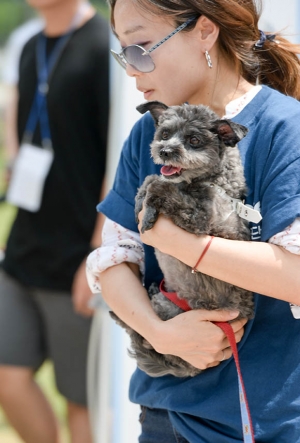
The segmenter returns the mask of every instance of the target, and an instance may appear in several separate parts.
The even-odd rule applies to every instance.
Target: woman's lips
[[[153,94],[154,90],[152,89],[147,89],[143,87],[137,85],[137,89],[142,93],[143,93],[145,99],[148,100],[149,100],[149,97]]]
[[[144,93],[144,97],[147,101],[153,92],[153,90],[149,90],[142,92]]]

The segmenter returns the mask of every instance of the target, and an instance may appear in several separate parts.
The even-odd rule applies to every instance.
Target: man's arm
[[[92,316],[94,311],[88,305],[90,300],[93,296],[87,282],[86,273],[86,256],[79,267],[74,276],[72,288],[72,298],[73,302],[74,310],[78,313],[85,316]],[[102,213],[98,213],[93,234],[91,239],[91,243],[90,245],[91,249],[97,249],[101,244],[101,235],[105,217]],[[106,181],[104,176],[100,197],[101,202],[106,194]]]
[[[4,148],[6,164],[6,178],[7,184],[10,178],[11,169],[15,160],[19,149],[19,145],[17,131],[17,115],[18,97],[18,93],[17,86],[13,85],[9,85],[7,88],[7,100],[4,113]]]

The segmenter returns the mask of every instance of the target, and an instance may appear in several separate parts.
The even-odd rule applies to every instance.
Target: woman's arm
[[[215,237],[198,268],[199,271],[211,276],[251,291],[299,305],[300,301],[300,256],[293,254],[278,246],[264,242],[236,241]],[[193,267],[207,244],[209,237],[205,236],[198,237],[183,230],[174,225],[171,221],[163,216],[160,216],[153,228],[141,235],[141,240],[145,243],[157,248],[163,252],[177,258],[189,266]],[[144,215],[141,211],[140,218]]]
[[[177,355],[198,368],[203,369],[218,365],[223,357],[223,350],[229,347],[229,343],[223,332],[211,322],[231,320],[239,314],[220,311],[208,311],[200,310],[190,311],[179,315],[168,321],[163,321],[159,319],[152,309],[147,293],[140,281],[138,266],[127,263],[123,263],[107,269],[100,274],[100,279],[103,297],[112,310],[128,325],[148,340],[157,352],[167,354]],[[246,321],[240,320],[232,323],[237,343],[241,340],[243,333],[243,327]],[[226,359],[232,355],[229,348],[226,352]]]

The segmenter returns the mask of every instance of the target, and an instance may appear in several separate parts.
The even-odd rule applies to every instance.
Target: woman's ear
[[[203,49],[203,51],[210,51],[212,47],[213,47],[218,38],[219,34],[219,27],[213,22],[205,16],[201,15],[197,21],[195,28],[196,29],[197,29],[199,33],[199,37],[202,43]]]

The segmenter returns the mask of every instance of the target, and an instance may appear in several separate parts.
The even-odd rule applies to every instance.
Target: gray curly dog
[[[144,204],[145,210],[141,231],[152,229],[160,213],[166,215],[179,227],[196,235],[206,234],[236,240],[250,240],[248,222],[240,217],[233,208],[232,199],[242,199],[246,194],[246,185],[237,144],[248,132],[247,128],[231,121],[222,119],[206,106],[198,105],[167,106],[162,103],[156,101],[145,103],[136,107],[141,114],[149,110],[155,122],[156,129],[151,148],[151,154],[155,163],[162,165],[161,174],[148,176],[137,193],[135,210],[136,219]],[[155,249],[155,253],[164,277],[166,291],[176,292],[179,299],[185,299],[192,309],[216,310],[220,309],[240,311],[240,318],[252,318],[254,309],[252,293],[243,289],[211,277],[200,272],[191,273],[191,268],[180,261]],[[170,374],[179,377],[195,376],[201,371],[178,357],[157,353],[147,341],[118,318],[115,314],[111,313],[112,317],[128,332],[131,338],[131,346],[130,355],[136,358],[138,367],[154,377]],[[167,320],[183,312],[160,292],[156,284],[152,284],[149,290],[149,294],[153,308],[161,319]]]

